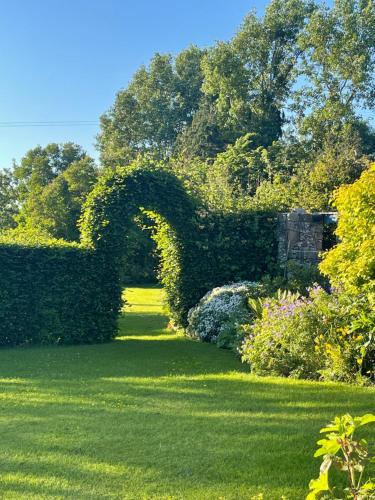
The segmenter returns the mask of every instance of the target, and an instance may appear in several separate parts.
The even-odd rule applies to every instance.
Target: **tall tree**
[[[54,143],[49,144],[45,147],[38,146],[28,151],[19,164],[15,162],[13,166],[13,175],[17,185],[18,195],[21,202],[26,198],[31,191],[45,187],[61,173],[65,171],[68,166],[75,161],[81,160],[86,154],[79,145],[69,142],[61,145]]]
[[[18,208],[16,189],[13,177],[9,170],[0,171],[0,231],[6,229],[12,228],[16,225],[15,216],[18,212]]]
[[[135,74],[128,87],[117,94],[113,107],[101,117],[101,132],[98,138],[98,144],[101,154],[102,163],[106,166],[114,167],[119,164],[127,164],[140,153],[149,152],[162,159],[168,158],[171,154],[177,137],[192,120],[194,113],[198,108],[201,96],[201,88],[203,77],[200,67],[204,51],[193,46],[178,55],[175,59],[168,55],[156,54],[148,67],[141,67]]]
[[[20,226],[27,226],[36,227],[56,238],[62,238],[69,241],[74,241],[80,239],[77,224],[84,200],[96,181],[97,177],[97,171],[94,161],[84,152],[80,146],[71,143],[67,143],[62,145],[50,144],[43,148],[39,146],[27,152],[19,165],[15,165],[13,174],[16,181],[21,207],[17,220]]]
[[[297,61],[301,52],[296,42],[313,8],[310,2],[303,0],[273,0],[267,8],[264,18],[260,18],[253,12],[247,16],[240,30],[229,43],[220,42],[213,50],[208,52],[203,61],[204,77],[203,91],[214,98],[222,127],[232,132],[232,141],[248,132],[256,132],[262,139],[263,145],[267,146],[280,137],[284,121],[283,108],[289,96],[290,90],[297,75]]]
[[[174,156],[182,156],[184,160],[192,160],[197,158],[204,159],[213,158],[225,149],[226,145],[231,142],[231,138],[219,124],[218,113],[214,102],[209,98],[202,98],[200,104],[199,108],[194,115],[190,125],[184,129],[177,138],[174,152]]]
[[[320,148],[326,140],[326,133],[331,135],[339,132],[344,125],[351,124],[357,129],[366,132],[358,119],[358,111],[366,107],[373,109],[375,102],[375,7],[372,0],[335,0],[334,6],[330,9],[323,5],[315,10],[299,40],[299,45],[303,54],[302,70],[304,77],[304,85],[296,94],[299,131],[304,137],[312,141],[314,148]]]

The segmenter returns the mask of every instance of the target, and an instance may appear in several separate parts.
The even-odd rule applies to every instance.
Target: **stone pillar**
[[[290,213],[279,214],[278,219],[278,256],[281,266],[286,270],[288,261],[294,261],[301,264],[310,265],[317,265],[319,258],[319,253],[322,251],[324,214],[311,214],[307,213],[302,209],[297,209]]]

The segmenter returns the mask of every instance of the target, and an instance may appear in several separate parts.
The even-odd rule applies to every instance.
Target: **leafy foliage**
[[[316,378],[320,365],[320,361],[314,348],[314,326],[309,323],[309,317],[303,314],[309,303],[306,299],[290,292],[279,293],[276,298],[267,298],[262,300],[260,309],[253,304],[254,311],[260,315],[253,324],[243,327],[245,339],[241,349],[243,361],[249,362],[253,372],[260,374],[273,374],[303,378]]]
[[[98,173],[93,160],[78,146],[72,143],[59,144],[49,144],[44,148],[38,147],[28,151],[19,164],[14,165],[12,176],[15,185],[14,200],[21,208],[17,216],[18,230],[22,227],[34,227],[39,228],[41,232],[49,234],[52,238],[63,239],[67,241],[79,241],[78,221],[83,203],[88,193],[96,182]]]
[[[204,92],[215,97],[215,101],[223,127],[233,131],[232,141],[249,131],[257,133],[262,139],[265,147],[281,136],[281,130],[284,120],[281,108],[287,96],[296,75],[296,61],[299,49],[296,43],[299,32],[303,27],[310,10],[310,4],[299,0],[275,0],[267,7],[264,19],[259,19],[253,11],[246,17],[240,30],[229,43],[221,42],[203,58],[204,79],[203,88]]]
[[[18,209],[16,195],[16,189],[13,178],[10,171],[2,171],[0,174],[0,231],[14,227],[16,225],[15,218],[16,214],[18,213]]]
[[[310,290],[309,296],[305,297],[285,291],[250,304],[257,316],[254,322],[242,326],[245,339],[241,349],[243,361],[248,362],[253,372],[264,375],[269,374],[306,378],[365,382],[375,375],[374,324],[370,319],[371,311],[368,302],[355,300],[353,297],[340,294],[329,294],[319,287],[315,287]]]
[[[202,76],[200,65],[203,51],[193,46],[182,52],[174,59],[169,55],[155,54],[148,68],[142,67],[137,71],[128,87],[118,93],[114,105],[101,119],[102,129],[99,139],[102,163],[112,168],[116,166],[124,166],[136,158],[139,153],[149,152],[160,158],[167,158],[172,152],[177,136],[192,119],[194,112],[198,107],[201,94]]]
[[[140,207],[156,222],[154,236],[160,255],[160,279],[166,289],[171,315],[177,324],[185,324],[188,311],[211,288],[230,281],[258,277],[275,266],[276,244],[274,230],[275,218],[265,214],[208,214],[199,210],[176,177],[165,169],[155,164],[135,162],[133,167],[120,168],[101,177],[97,185],[89,196],[82,222],[83,243],[101,253],[111,268],[114,277],[118,275],[120,263],[127,250],[124,246],[124,236],[131,226],[132,217],[138,214]],[[119,283],[118,277],[112,283]]]
[[[337,235],[340,240],[337,246],[326,254],[320,267],[323,273],[327,274],[334,285],[343,286],[350,293],[366,295],[371,305],[375,308],[375,180],[375,164],[364,172],[358,181],[351,185],[343,186],[335,193],[334,202],[340,214],[337,230]]]
[[[372,1],[336,0],[331,10],[324,5],[314,10],[304,31],[298,39],[304,58],[302,69],[308,83],[301,91],[303,98],[300,131],[309,136],[316,145],[321,146],[327,134],[337,134],[344,124],[353,120],[356,108],[374,105],[375,33],[374,29],[375,19],[374,5]]]
[[[140,206],[153,214],[158,229],[156,238],[161,256],[161,280],[166,289],[171,310],[177,320],[181,321],[187,311],[199,298],[201,291],[199,276],[202,276],[199,260],[196,256],[198,250],[194,237],[196,230],[194,205],[176,178],[156,165],[151,165],[148,169],[135,164],[133,169],[119,168],[102,176],[87,200],[85,211],[82,221],[82,235],[84,244],[95,249],[107,262],[108,266],[112,269],[113,283],[117,297],[121,294],[118,276],[121,259],[124,253],[124,235],[131,224],[132,218],[139,213]],[[113,307],[115,314],[117,308]]]
[[[126,235],[134,229],[134,219],[141,211],[154,220],[154,236],[160,255],[160,279],[166,290],[171,316],[177,325],[186,325],[187,313],[209,289],[229,281],[256,278],[275,267],[276,245],[274,228],[275,218],[265,214],[208,214],[200,211],[175,176],[157,164],[137,162],[131,166],[104,173],[88,197],[81,223],[82,233],[82,245],[70,245],[66,242],[52,239],[37,227],[21,227],[0,239],[0,263],[8,270],[2,274],[1,285],[4,298],[2,306],[2,320],[7,343],[20,343],[25,341],[46,342],[84,342],[87,334],[87,342],[108,339],[115,335],[117,316],[121,306],[121,276],[122,264],[132,250],[126,246]],[[30,328],[29,322],[15,324],[13,315],[19,306],[19,317],[29,317],[36,327]],[[71,324],[75,314],[78,322],[74,329]]]
[[[336,0],[332,8],[306,0],[271,0],[262,18],[254,12],[249,13],[233,38],[203,51],[193,46],[175,56],[155,54],[148,67],[140,67],[128,87],[118,93],[114,105],[102,118],[102,127],[98,142],[102,163],[108,167],[123,166],[145,153],[164,161],[183,181],[186,189],[208,207],[217,211],[231,211],[245,208],[282,211],[300,207],[314,211],[330,209],[332,191],[341,185],[356,180],[366,167],[366,162],[375,152],[375,134],[365,117],[365,108],[373,109],[375,92],[374,72],[375,62],[374,3],[369,0]]]
[[[319,478],[310,482],[310,492],[305,500],[336,499],[344,494],[346,499],[363,500],[370,500],[375,498],[375,481],[365,477],[365,466],[374,461],[370,456],[366,440],[362,439],[358,442],[354,437],[354,433],[362,426],[375,422],[375,415],[371,414],[367,414],[357,418],[347,414],[340,417],[336,417],[327,427],[323,428],[319,431],[327,436],[317,442],[319,447],[313,456],[318,457],[323,456],[323,461],[321,465]],[[339,491],[339,487],[331,487],[329,484],[329,473],[332,467],[333,467],[344,473],[346,478],[346,486],[343,491]]]
[[[28,243],[21,242],[21,238],[16,242],[3,238],[0,245],[0,259],[2,270],[0,277],[0,345],[11,345],[39,343],[54,344],[72,344],[109,341],[115,333],[115,322],[111,308],[111,288],[105,286],[107,276],[105,263],[94,252],[80,248],[76,245],[50,239],[46,240],[35,234],[33,238],[28,233]]]

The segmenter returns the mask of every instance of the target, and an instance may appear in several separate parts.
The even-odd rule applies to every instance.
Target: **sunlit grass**
[[[318,474],[319,461],[312,458],[320,427],[337,414],[348,412],[359,414],[375,410],[375,390],[370,388],[360,388],[336,384],[321,384],[275,378],[258,378],[250,375],[246,366],[240,364],[231,353],[206,344],[199,344],[165,329],[168,320],[162,315],[161,292],[158,288],[139,288],[127,290],[127,298],[132,304],[128,313],[120,319],[120,338],[111,344],[87,346],[2,349],[0,355],[0,498],[42,499],[47,498],[101,499],[106,498],[131,499],[248,499],[257,492],[264,492],[265,499],[279,499],[283,493],[291,500],[303,500],[309,480]],[[368,426],[368,436],[375,442],[375,431]]]

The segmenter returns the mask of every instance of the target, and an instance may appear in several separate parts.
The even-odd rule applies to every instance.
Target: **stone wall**
[[[293,261],[301,264],[310,265],[317,265],[319,259],[319,255],[323,248],[323,238],[324,228],[326,224],[335,224],[338,215],[334,213],[307,213],[302,209],[298,209],[292,212],[279,214],[278,219],[278,256],[281,266],[286,269],[288,261]]]

